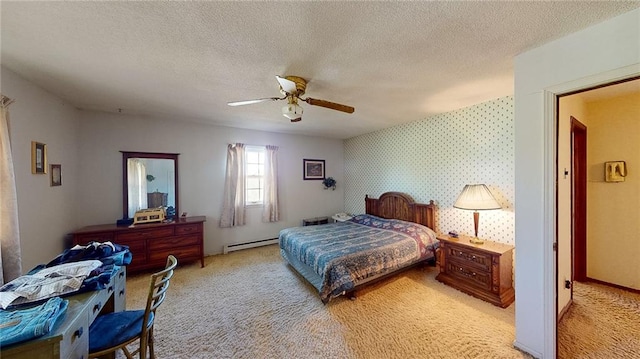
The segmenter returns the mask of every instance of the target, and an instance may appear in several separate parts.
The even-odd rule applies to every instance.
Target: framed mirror
[[[141,209],[163,207],[166,212],[166,218],[175,219],[179,215],[178,208],[179,201],[178,186],[178,154],[168,153],[133,152],[121,151],[123,155],[123,219],[133,218],[135,212]]]

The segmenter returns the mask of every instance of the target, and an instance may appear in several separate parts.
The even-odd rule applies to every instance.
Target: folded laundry
[[[42,336],[50,332],[50,331],[58,321],[63,319],[65,313],[69,302],[59,297],[49,298],[45,303],[33,307],[7,310],[0,310],[0,347],[20,342]]]
[[[40,270],[36,273],[19,277],[0,287],[0,308],[5,309],[10,305],[14,305],[33,302],[77,291],[81,286],[88,275],[97,268],[101,267],[104,264],[98,260],[82,261],[62,264]]]

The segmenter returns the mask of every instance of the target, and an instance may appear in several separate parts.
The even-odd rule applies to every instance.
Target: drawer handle
[[[95,313],[100,309],[101,305],[100,301],[99,304],[98,302],[95,306],[94,304],[93,313]]]
[[[123,296],[124,294],[124,289],[119,292],[119,296]]]
[[[124,276],[124,272],[120,272],[119,274],[119,278],[123,278]]]
[[[80,338],[83,334],[83,327],[81,327],[77,329],[74,333],[74,335],[76,338]]]
[[[108,293],[112,293],[113,291],[113,286],[110,286],[108,289]]]

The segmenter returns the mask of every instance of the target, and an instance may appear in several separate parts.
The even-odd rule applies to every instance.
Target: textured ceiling
[[[640,2],[266,2],[19,2],[1,1],[1,61],[4,66],[82,109],[150,116],[252,129],[338,138],[346,138],[467,106],[513,93],[513,57],[522,52],[638,7]],[[226,102],[280,96],[275,75],[298,75],[308,80],[306,96],[355,106],[355,113],[347,114],[305,104],[302,122],[292,123],[280,114],[284,101],[229,107]]]

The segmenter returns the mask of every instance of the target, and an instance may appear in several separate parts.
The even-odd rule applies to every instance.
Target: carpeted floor
[[[640,358],[640,294],[633,293],[599,284],[574,282],[574,296],[573,303],[561,320],[558,326],[558,359],[579,359],[624,358],[635,359]]]
[[[172,282],[167,299],[159,309],[155,330],[158,358],[457,358],[530,358],[513,347],[514,333],[514,305],[504,310],[435,281],[436,268],[414,269],[388,279],[361,292],[355,302],[341,297],[323,305],[314,289],[283,262],[276,245],[206,257],[206,267],[201,269],[197,263],[179,267]],[[143,308],[148,284],[148,274],[128,277],[127,308],[132,309]]]

